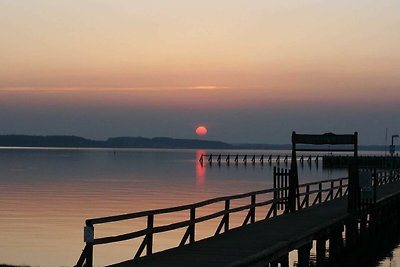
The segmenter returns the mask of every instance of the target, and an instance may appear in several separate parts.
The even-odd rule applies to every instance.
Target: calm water
[[[78,258],[84,245],[83,240],[83,227],[85,219],[90,218],[191,203],[218,196],[240,193],[272,187],[272,169],[274,165],[243,165],[201,166],[196,160],[201,153],[212,153],[212,151],[186,150],[154,150],[56,149],[0,149],[0,263],[17,264],[28,264],[34,266],[73,266]],[[117,244],[99,246],[95,246],[95,264],[99,266],[127,259],[133,256],[141,239]],[[346,170],[324,170],[321,165],[317,168],[314,163],[311,168],[307,164],[298,170],[301,182],[348,176]],[[125,233],[143,228],[146,222],[139,220],[96,227],[96,236]],[[164,249],[178,244],[184,230],[155,236],[155,250]],[[215,220],[199,227],[197,238],[205,237],[213,233],[219,221]],[[172,218],[156,218],[156,225],[187,218],[187,214],[177,214]],[[248,151],[248,153],[284,155],[290,153],[286,151]],[[395,251],[394,260],[387,259],[381,266],[394,266],[399,253]],[[205,213],[221,207],[211,207]],[[241,222],[238,217],[232,224]]]

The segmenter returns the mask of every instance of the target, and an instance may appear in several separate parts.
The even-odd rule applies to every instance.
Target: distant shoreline
[[[68,136],[58,135],[48,136],[26,135],[0,135],[0,148],[32,149],[38,148],[45,149],[141,149],[139,148],[148,149],[212,149],[235,150],[291,150],[291,144],[232,144],[218,141],[191,139],[179,139],[167,137],[157,137],[153,138],[137,137],[119,137],[109,138],[105,140],[94,140],[76,136]],[[386,146],[378,145],[360,145],[358,149],[366,151],[384,151]]]

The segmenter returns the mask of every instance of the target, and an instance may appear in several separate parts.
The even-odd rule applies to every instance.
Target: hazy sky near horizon
[[[195,126],[205,124],[210,131],[206,138],[234,142],[289,143],[291,131],[315,133],[331,132],[344,133],[360,132],[360,141],[364,144],[383,144],[387,127],[390,134],[400,133],[400,1],[390,0],[323,1],[207,0],[148,0],[144,1],[120,0],[90,0],[80,1],[58,0],[32,0],[28,1],[0,0],[0,134],[72,134],[92,138],[102,138],[114,136],[167,136],[183,138],[195,138]]]

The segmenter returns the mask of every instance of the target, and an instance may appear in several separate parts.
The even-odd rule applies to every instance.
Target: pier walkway
[[[337,224],[341,225],[350,215],[347,211],[347,196],[339,198],[310,207],[297,212],[285,214],[266,220],[261,221],[231,230],[217,236],[205,239],[180,247],[167,250],[143,257],[113,265],[112,266],[235,266],[251,266],[255,265],[265,266],[294,250],[306,245],[322,236],[326,236]],[[396,182],[379,186],[377,190],[377,204],[386,199],[400,194],[400,182]]]

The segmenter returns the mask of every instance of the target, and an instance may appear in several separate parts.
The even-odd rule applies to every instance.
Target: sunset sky
[[[203,0],[145,0],[89,0],[81,1],[59,0],[32,0],[28,1],[0,0],[0,134],[70,134],[99,139],[115,136],[166,136],[182,138],[197,138],[194,131],[198,125],[206,125],[208,129],[207,139],[235,142],[289,143],[291,131],[314,133],[332,132],[347,133],[359,131],[361,144],[383,144],[387,127],[390,134],[400,133],[400,0],[329,1]]]

